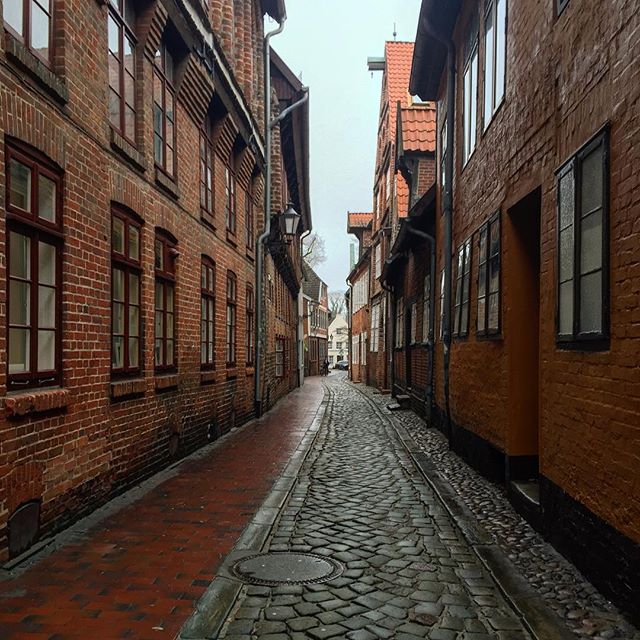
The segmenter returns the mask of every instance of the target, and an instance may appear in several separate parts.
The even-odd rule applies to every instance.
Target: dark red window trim
[[[237,357],[237,277],[232,271],[227,271],[227,280],[226,293],[227,297],[226,314],[226,363],[228,367],[235,366]]]
[[[215,351],[216,329],[215,315],[216,313],[216,290],[215,286],[216,278],[216,266],[213,260],[207,256],[203,256],[201,263],[201,353],[200,360],[202,369],[215,369]],[[211,343],[212,347],[211,362],[208,358],[208,348]],[[203,360],[202,350],[204,346],[207,358]],[[210,303],[212,303],[212,309],[210,309]]]
[[[4,25],[5,29],[17,39],[35,56],[50,68],[53,57],[54,40],[53,35],[53,4],[54,0],[39,0],[38,4],[46,2],[48,5],[48,11],[44,11],[48,14],[49,22],[48,57],[41,55],[39,51],[32,46],[31,27],[31,4],[32,0],[17,0],[22,2],[23,6],[23,33],[17,33],[5,20]],[[4,0],[5,3],[10,2],[15,2],[16,0]]]
[[[61,229],[63,180],[62,171],[41,153],[18,141],[13,141],[6,144],[5,155],[7,232],[6,236],[7,292],[6,332],[7,338],[7,389],[12,390],[59,385],[62,377],[62,252],[63,246]],[[38,340],[39,242],[43,242],[56,248],[54,285],[41,285],[55,290],[54,325],[54,370],[37,372]],[[9,330],[11,328],[29,328],[29,371],[9,374]],[[10,284],[11,280],[29,283],[29,327],[10,323]],[[24,210],[10,203],[12,186],[11,161],[16,161],[29,168],[31,175],[29,210]],[[29,277],[11,276],[11,261],[10,234],[13,232],[30,238]],[[41,175],[52,181],[56,188],[54,221],[50,222],[39,217],[40,205],[38,183]]]
[[[137,40],[131,25],[126,22],[126,9],[131,0],[118,0],[119,8],[114,7],[112,2],[108,2],[109,16],[115,23],[118,30],[118,42],[119,54],[117,58],[118,66],[119,121],[116,125],[110,118],[110,124],[128,141],[135,146],[138,121],[136,106],[136,67],[137,59],[136,52]],[[134,126],[133,137],[127,135],[126,124],[126,108],[127,104],[126,97],[125,77],[127,73],[124,59],[125,39],[129,41],[132,49],[133,69],[132,81],[133,85],[133,104],[127,105],[133,110]],[[108,56],[112,55],[108,44]],[[111,92],[111,82],[108,88]]]
[[[111,325],[112,353],[111,370],[113,376],[127,376],[140,374],[142,367],[142,270],[141,266],[142,244],[142,224],[136,217],[117,205],[112,205],[112,265],[111,302],[112,306]],[[124,225],[124,253],[117,251],[113,245],[115,220],[120,220]],[[117,268],[124,273],[124,286],[123,301],[114,300],[114,273]],[[123,313],[124,333],[117,336],[114,332],[114,318],[113,313],[116,302],[123,304]],[[123,367],[115,367],[113,360],[115,340],[116,336],[123,338]],[[138,339],[138,366],[130,366],[130,339]],[[138,232],[138,258],[130,257],[131,228]],[[131,309],[137,306],[138,310],[138,319],[137,336],[131,336],[130,315]],[[131,281],[133,277],[138,277],[138,297],[137,304],[131,301]]]
[[[213,132],[213,125],[210,115],[207,114],[200,131],[200,196],[201,214],[204,221],[213,226],[215,216],[214,203],[215,181],[215,154]]]
[[[154,123],[154,160],[157,167],[172,178],[175,176],[177,163],[176,152],[176,92],[173,83],[175,76],[175,60],[168,48],[166,42],[162,41],[156,54],[153,67],[154,71],[153,89],[154,93],[154,109],[153,113]],[[173,126],[173,133],[169,141],[167,133],[167,123],[169,119]],[[157,128],[156,115],[156,109],[160,109],[161,119],[160,129]],[[172,150],[172,163],[167,161],[168,149]],[[168,105],[171,106],[172,120],[168,117]],[[155,143],[160,141],[160,157],[158,157],[158,150]],[[160,95],[156,95],[159,88]]]
[[[247,284],[246,291],[246,345],[247,355],[246,360],[247,366],[253,366],[254,362],[255,336],[254,316],[255,304],[255,299],[253,287],[249,284]]]
[[[155,270],[154,323],[154,363],[156,372],[169,372],[177,370],[176,345],[176,336],[177,320],[175,286],[175,260],[177,256],[176,243],[174,239],[164,232],[158,230],[156,233],[154,250]],[[173,316],[173,330],[171,339],[167,336],[168,316]],[[159,313],[162,325],[162,337],[155,332]],[[173,304],[171,311],[167,311],[168,291],[171,291]],[[162,296],[162,308],[158,307],[157,302],[158,290]],[[156,351],[159,340],[161,348],[160,361],[158,362]],[[168,362],[169,348],[172,352],[172,362]],[[172,346],[167,345],[170,340],[174,341]]]

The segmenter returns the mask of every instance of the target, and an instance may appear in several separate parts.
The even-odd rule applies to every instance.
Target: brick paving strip
[[[209,591],[209,598],[180,633],[180,640],[201,640],[205,638],[285,640],[340,638],[367,640],[378,638],[453,640],[524,640],[533,638],[561,640],[573,637],[555,615],[540,605],[531,592],[513,574],[505,557],[484,538],[481,530],[449,510],[432,484],[428,483],[384,413],[350,385],[335,378],[327,383],[330,397],[319,432],[265,544],[238,549],[228,557]],[[271,552],[307,552],[329,557],[344,564],[344,574],[325,583],[283,585],[273,587],[245,585],[234,579],[229,567],[248,553],[249,548]]]
[[[263,516],[277,509],[282,478],[299,464],[308,450],[323,409],[324,388],[319,379],[306,380],[305,387],[284,398],[268,415],[233,431],[113,501],[51,541],[43,551],[0,574],[0,640],[31,639],[65,640],[78,638],[100,640],[127,638],[146,640],[174,639],[215,577],[220,564],[244,530],[244,539],[265,535],[260,526],[249,524],[256,511]],[[266,497],[266,509],[258,510]]]

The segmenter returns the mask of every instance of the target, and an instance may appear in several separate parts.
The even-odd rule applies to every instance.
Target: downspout
[[[300,388],[303,386],[305,377],[304,368],[304,324],[305,320],[304,315],[304,299],[303,288],[301,287],[298,296],[299,322],[298,323],[299,338],[298,347],[298,375]],[[303,254],[304,248],[303,241],[311,232],[311,228],[303,232],[300,237],[300,258],[301,270],[304,259]]]
[[[390,352],[389,367],[390,392],[393,398],[394,394],[395,360],[394,356],[395,342],[395,310],[396,302],[393,287],[388,285],[385,280],[381,280],[381,285],[383,289],[389,293],[389,299],[391,304],[388,305],[389,317],[385,319],[387,327],[391,327],[390,335],[389,354]]]
[[[444,230],[444,267],[445,273],[444,284],[443,309],[444,382],[445,410],[445,430],[451,447],[452,433],[450,403],[450,368],[451,330],[452,257],[453,235],[453,172],[455,115],[456,69],[455,65],[456,53],[455,45],[451,39],[444,39],[430,27],[429,22],[423,21],[424,29],[447,50],[447,157],[445,167],[445,175],[446,187],[443,198]]]
[[[281,19],[277,28],[265,35],[263,56],[264,60],[264,111],[265,145],[264,225],[264,231],[258,238],[256,244],[256,344],[254,387],[254,404],[256,417],[260,417],[262,413],[262,396],[261,392],[264,342],[266,337],[263,330],[264,316],[264,293],[263,289],[264,267],[264,243],[271,233],[271,176],[272,172],[271,161],[271,85],[270,58],[270,41],[272,37],[282,33],[286,16]]]
[[[430,285],[429,334],[428,338],[429,342],[429,382],[427,390],[426,409],[428,422],[431,423],[432,419],[433,397],[434,395],[433,390],[434,388],[433,379],[435,367],[434,358],[435,354],[434,341],[435,308],[434,299],[434,295],[436,279],[436,241],[434,237],[420,230],[416,229],[409,223],[408,226],[408,232],[428,242],[430,249]]]

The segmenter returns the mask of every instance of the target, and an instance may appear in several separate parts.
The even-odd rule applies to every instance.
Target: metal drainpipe
[[[435,273],[436,269],[436,241],[434,237],[420,230],[416,229],[409,223],[408,228],[409,233],[413,234],[422,239],[426,240],[430,246],[430,303],[429,318],[430,322],[429,329],[429,350],[430,354],[429,373],[429,383],[427,391],[427,417],[430,424],[432,419],[433,397],[433,379],[435,367],[434,358],[435,351],[434,346],[434,333],[435,313],[434,296],[436,277]]]
[[[263,350],[265,337],[263,328],[264,316],[264,297],[263,284],[264,262],[264,242],[269,237],[271,228],[271,99],[270,52],[270,41],[273,36],[280,34],[283,30],[286,17],[283,17],[276,29],[266,34],[264,40],[264,106],[265,150],[264,220],[264,231],[258,238],[256,244],[256,341],[254,388],[254,401],[256,417],[260,417],[262,413],[262,401],[261,388],[262,382]]]
[[[299,331],[298,356],[298,373],[299,385],[303,386],[305,377],[304,370],[304,303],[304,299],[303,288],[301,287],[298,296],[298,305],[300,316],[298,323]],[[311,229],[308,229],[301,234],[300,239],[300,260],[301,268],[304,261],[303,253],[304,249],[303,241],[311,233]]]
[[[381,285],[383,289],[389,293],[389,299],[390,303],[387,307],[389,312],[388,316],[385,320],[386,326],[391,326],[391,338],[389,346],[390,359],[389,360],[389,367],[390,389],[392,397],[394,397],[394,388],[395,364],[394,360],[395,338],[395,307],[396,305],[394,291],[393,287],[388,285],[385,281],[381,280]],[[385,330],[385,339],[387,333]]]

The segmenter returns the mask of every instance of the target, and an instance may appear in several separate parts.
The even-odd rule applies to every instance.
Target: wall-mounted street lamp
[[[287,209],[278,216],[281,234],[288,238],[295,237],[301,216],[295,210],[292,203],[288,203]]]

